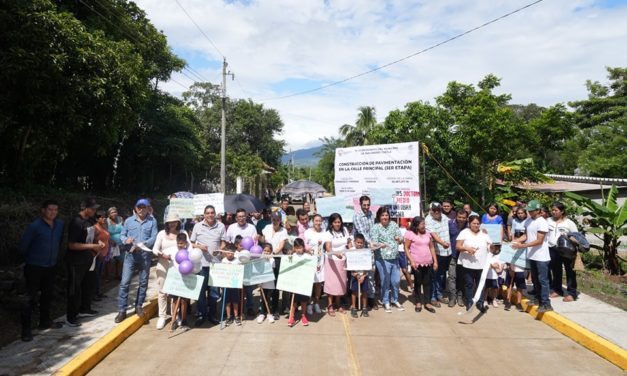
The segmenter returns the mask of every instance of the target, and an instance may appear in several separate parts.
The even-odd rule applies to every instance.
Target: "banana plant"
[[[602,198],[602,203],[600,204],[586,197],[570,192],[564,193],[564,196],[571,199],[585,210],[581,213],[586,217],[584,219],[585,231],[591,233],[603,241],[603,247],[592,245],[590,246],[602,251],[603,257],[603,267],[613,275],[621,275],[625,272],[621,268],[619,260],[626,261],[618,255],[618,248],[620,245],[620,239],[626,232],[625,230],[627,222],[627,200],[620,207],[617,202],[618,190],[616,186],[612,185],[607,196]]]

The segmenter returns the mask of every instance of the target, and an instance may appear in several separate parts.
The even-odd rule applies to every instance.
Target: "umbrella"
[[[312,181],[306,180],[299,180],[294,182],[293,182],[286,185],[281,189],[281,193],[284,193],[294,195],[310,194],[314,196],[319,193],[326,192],[325,188],[319,184]]]
[[[191,192],[180,191],[173,194],[177,197],[175,198],[193,198],[194,196],[195,195]]]
[[[237,209],[241,208],[247,211],[248,213],[256,211],[259,212],[263,210],[265,206],[259,199],[254,196],[246,194],[237,194],[233,195],[224,195],[224,208],[227,213],[235,213]]]

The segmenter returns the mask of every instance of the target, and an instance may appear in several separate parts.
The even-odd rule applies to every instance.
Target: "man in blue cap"
[[[150,202],[146,199],[141,198],[136,202],[133,215],[125,220],[120,238],[127,250],[124,261],[121,280],[119,288],[118,303],[118,314],[115,318],[116,323],[123,321],[126,317],[126,312],[128,304],[128,294],[132,276],[134,270],[139,270],[139,284],[138,291],[135,303],[135,313],[142,318],[144,314],[142,307],[146,297],[152,254],[151,249],[155,242],[158,231],[156,218],[149,214],[149,210]]]

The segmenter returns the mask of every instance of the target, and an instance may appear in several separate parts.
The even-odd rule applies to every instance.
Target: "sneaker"
[[[524,309],[521,303],[517,303],[516,305],[516,309],[520,312],[524,312]]]
[[[145,317],[144,316],[144,312],[143,307],[139,306],[137,306],[135,310],[136,315],[141,318]]]
[[[486,313],[488,309],[488,307],[481,302],[477,302],[476,304],[476,308],[482,313]]]
[[[293,327],[295,323],[295,321],[293,317],[290,317],[288,321],[288,327]]]
[[[313,315],[313,306],[312,304],[308,304],[306,310],[307,315]]]
[[[187,323],[183,323],[179,328],[179,330],[183,331],[184,332],[189,331],[191,328],[187,325],[185,324]]]
[[[318,303],[315,303],[313,306],[314,312],[317,314],[321,314],[322,312],[322,311]]]
[[[115,323],[119,323],[125,320],[126,318],[126,312],[124,311],[122,311],[118,313],[114,320]]]
[[[391,313],[392,311],[390,305],[391,304],[384,304],[384,308],[386,313]]]
[[[278,321],[280,318],[280,314],[278,313],[274,313],[273,315],[273,319],[274,321]]]
[[[455,306],[456,302],[456,297],[451,297],[453,298],[450,298],[448,302],[448,306],[449,308],[453,308]]]
[[[464,300],[462,296],[458,296],[457,299],[457,305],[460,307],[464,307],[465,305]]]
[[[233,324],[234,323],[234,319],[235,318],[231,317],[227,319],[226,322],[226,326],[229,326]]]
[[[72,319],[67,319],[66,321],[66,325],[70,327],[77,327],[81,326],[81,323],[76,319],[70,320]]]
[[[173,322],[171,328],[172,331],[176,330],[180,325],[180,322],[177,320],[173,320]]]
[[[492,307],[497,308],[499,307],[498,303],[497,303],[496,299],[492,301]]]
[[[506,311],[510,311],[510,310],[512,306],[511,302],[509,301],[505,301],[504,306],[504,310]]]
[[[351,315],[354,318],[358,318],[358,316],[357,309],[353,307],[350,309]]]
[[[301,320],[301,324],[302,322],[303,326],[308,326],[309,324],[309,322],[306,316],[307,315],[302,315]]]
[[[238,317],[236,317],[234,321],[237,326],[241,326],[242,324],[241,319]]]
[[[258,324],[262,324],[265,319],[265,315],[263,314],[259,314],[256,320]]]
[[[205,322],[206,321],[204,317],[201,316],[197,318],[195,322],[194,327],[201,327]]]
[[[275,321],[275,319],[273,315],[268,315],[268,320],[272,325]]]
[[[431,303],[431,305],[435,307],[440,308],[441,306],[440,302],[437,300],[432,300]]]
[[[364,317],[369,317],[369,313],[367,308],[363,308],[361,315]]]
[[[394,305],[399,311],[403,311],[405,310],[403,306],[397,301],[397,302],[392,303],[392,305]]]
[[[88,310],[80,311],[77,317],[92,317],[97,315],[98,313],[99,312],[91,309]]]
[[[156,327],[157,330],[161,330],[165,327],[166,321],[166,319],[162,317],[160,317],[157,322]]]
[[[539,313],[543,313],[553,311],[553,309],[551,305],[543,305],[539,307],[537,311]]]

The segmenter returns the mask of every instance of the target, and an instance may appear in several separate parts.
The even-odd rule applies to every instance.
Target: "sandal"
[[[422,311],[422,306],[417,304],[415,307],[415,312],[417,312],[417,313]]]
[[[338,311],[340,314],[344,314],[345,312],[344,308],[343,307],[339,307]]]
[[[335,309],[334,311],[333,307],[328,307],[327,310],[327,314],[332,317],[335,317]]]

